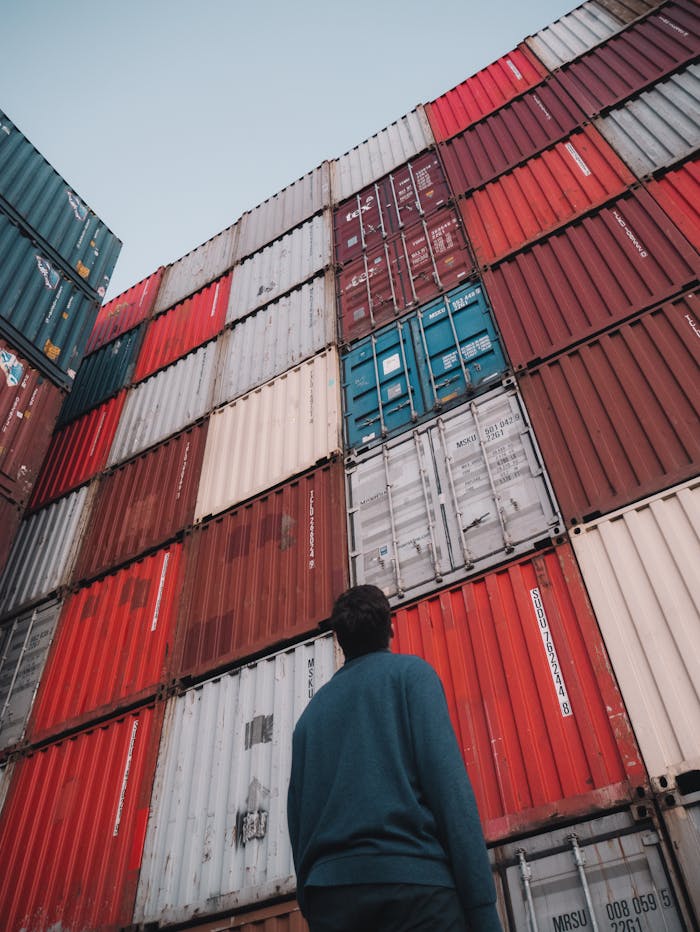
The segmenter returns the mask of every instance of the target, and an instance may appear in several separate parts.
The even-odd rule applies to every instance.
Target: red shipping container
[[[344,468],[339,460],[320,467],[198,527],[185,541],[186,572],[174,671],[176,675],[201,675],[274,645],[309,632],[330,615],[334,600],[348,586],[348,562],[344,515]]]
[[[441,163],[436,153],[429,151],[403,165],[387,176],[340,204],[334,211],[335,258],[338,263],[344,264],[361,256],[363,251],[377,247],[386,239],[412,226],[424,216],[431,214],[448,202],[450,194]]]
[[[451,186],[456,195],[463,194],[499,176],[575,130],[586,119],[584,114],[554,76],[440,146],[440,154]]]
[[[0,526],[4,530],[0,537],[0,575],[4,569],[23,515],[23,511],[22,507],[6,498],[0,491]]]
[[[484,283],[508,353],[515,369],[533,364],[676,294],[696,281],[700,261],[696,252],[669,222],[667,217],[648,193],[640,189],[595,213],[576,222],[484,272]]]
[[[497,109],[539,82],[548,75],[548,70],[524,44],[520,44],[517,48],[473,75],[457,86],[426,105],[426,112],[435,140],[441,142]]]
[[[152,320],[147,328],[133,376],[133,382],[137,382],[178,359],[219,334],[224,325],[231,285],[231,274],[229,273]]]
[[[624,30],[557,71],[557,78],[588,116],[593,116],[633,95],[694,59],[700,52],[700,8],[695,0],[673,0],[658,11]]]
[[[671,171],[648,184],[648,189],[652,195],[697,251],[700,251],[700,159],[696,158]]]
[[[180,589],[181,544],[174,544],[72,594],[63,608],[26,734],[31,742],[83,725],[90,721],[151,698],[167,677],[167,665],[173,650],[174,626]]]
[[[104,468],[117,428],[127,392],[122,391],[118,395],[88,412],[54,434],[31,498],[30,507],[36,509],[74,489],[94,476]]]
[[[81,932],[86,929],[114,930],[131,924],[138,881],[163,718],[163,705],[144,709],[37,751],[16,762],[0,823],[0,849],[3,853],[3,870],[0,876],[0,912],[4,932],[47,932],[61,928],[62,932]]]
[[[494,842],[574,816],[587,815],[631,801],[647,777],[571,547],[567,543],[436,594],[395,613],[393,650],[417,654],[433,665],[443,682],[453,723],[475,793],[487,842]]]
[[[347,266],[338,275],[339,297],[343,338],[347,342],[357,339],[397,317],[409,308],[423,304],[467,279],[474,272],[474,265],[458,215],[452,208],[445,208]]]
[[[636,178],[594,127],[586,126],[564,140],[478,190],[459,203],[466,230],[479,265],[488,265],[569,221],[619,195],[636,182]]]
[[[0,338],[0,494],[20,505],[27,503],[51,439],[52,434],[65,394],[34,368],[4,340]]]
[[[191,524],[193,520],[208,426],[208,420],[190,428],[117,468],[101,479],[74,571],[73,581],[88,580],[170,540]]]
[[[563,517],[569,526],[605,514],[696,476],[700,469],[700,397],[698,390],[700,297],[692,292],[645,313],[533,369],[519,374],[518,381]]]
[[[151,275],[102,306],[99,311],[85,350],[87,354],[110,342],[118,336],[135,327],[149,317],[152,310],[165,267],[161,267]]]

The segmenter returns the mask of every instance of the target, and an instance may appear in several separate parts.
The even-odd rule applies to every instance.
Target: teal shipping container
[[[115,235],[0,109],[0,206],[5,214],[31,234],[51,262],[62,267],[69,277],[92,297],[103,299],[121,249],[121,242]]]
[[[507,364],[483,288],[480,284],[471,282],[456,289],[355,344],[342,360],[346,449],[358,451],[367,449],[432,417],[439,411],[448,409],[497,384],[507,372]]]

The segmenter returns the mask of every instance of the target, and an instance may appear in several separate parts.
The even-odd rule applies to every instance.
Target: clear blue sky
[[[337,157],[416,106],[441,94],[575,6],[571,0],[353,0],[341,3],[330,0],[252,0],[0,0],[3,46],[0,58],[0,106],[124,243],[107,298],[113,297],[163,264],[168,264],[236,220],[240,215],[328,158]]]

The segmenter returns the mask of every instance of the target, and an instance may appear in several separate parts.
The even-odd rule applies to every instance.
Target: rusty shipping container
[[[200,526],[185,538],[186,569],[173,670],[175,675],[199,675],[313,630],[319,623],[329,617],[334,600],[347,586],[347,553],[345,535],[339,532],[338,517],[344,512],[343,465],[338,460],[317,468]]]
[[[85,349],[86,354],[90,354],[127,331],[137,326],[149,317],[154,304],[164,271],[163,266],[149,276],[128,289],[102,306],[99,310]]]
[[[648,780],[570,545],[563,544],[433,595],[395,612],[392,650],[420,655],[434,666],[443,682],[453,723],[475,793],[487,841],[491,843],[565,819],[601,811],[632,800]]]
[[[700,252],[700,159],[696,158],[648,183],[648,190],[696,250]]]
[[[176,543],[136,562],[72,594],[64,605],[56,634],[35,701],[27,734],[32,742],[87,724],[101,716],[113,715],[121,708],[153,697],[160,685],[165,683],[173,648],[175,620],[181,583],[180,571],[183,545]]]
[[[621,194],[637,180],[596,129],[588,126],[571,134],[568,138],[476,191],[458,203],[477,262],[482,266],[489,265]]]
[[[89,579],[170,540],[192,523],[207,433],[208,420],[188,429],[100,478],[91,519],[84,534],[73,575],[75,581]]]
[[[0,881],[0,912],[6,932],[63,930],[69,932],[87,929],[114,929],[129,925],[132,918],[163,718],[163,706],[143,709],[44,748],[16,761],[0,822],[0,839],[4,868]]]
[[[697,376],[700,354],[697,323],[700,309],[698,294],[690,293],[666,303],[518,376],[518,380],[566,525],[587,521],[696,476],[700,463],[700,401],[697,390]]]
[[[486,271],[482,277],[510,359],[516,369],[536,363],[676,294],[697,281],[700,258],[646,191],[635,190],[611,205],[577,221]]]

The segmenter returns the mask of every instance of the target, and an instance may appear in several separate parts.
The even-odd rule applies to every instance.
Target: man
[[[442,686],[434,670],[419,657],[391,653],[388,648],[392,632],[389,602],[376,586],[357,586],[338,597],[330,621],[345,656],[345,663],[310,702],[294,730],[291,775],[288,799],[288,823],[297,877],[299,905],[313,932],[449,932],[502,932],[495,905],[496,895],[474,797],[450,721]]]

